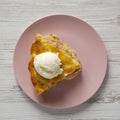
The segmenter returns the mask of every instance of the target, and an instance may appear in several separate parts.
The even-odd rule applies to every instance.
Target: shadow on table
[[[102,93],[104,92],[105,88],[105,84],[107,84],[109,76],[108,71],[109,73],[109,67],[107,64],[107,69],[105,77],[105,79],[102,84],[98,91],[93,95],[93,97],[88,100],[84,103],[80,105],[73,107],[65,109],[53,109],[45,107],[42,106],[35,103],[31,104],[39,110],[43,110],[41,111],[46,112],[50,114],[54,114],[52,115],[57,114],[61,115],[65,114],[67,115],[68,114],[73,114],[80,113],[90,108],[93,104],[94,103],[98,103],[98,100],[96,98],[98,98],[99,99]]]

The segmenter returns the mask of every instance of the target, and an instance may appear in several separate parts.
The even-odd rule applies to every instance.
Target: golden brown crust
[[[45,39],[49,40],[47,41],[51,41],[51,42],[56,44],[58,48],[64,50],[62,51],[66,51],[66,53],[70,55],[72,59],[73,59],[79,62],[80,65],[80,63],[79,59],[78,59],[76,54],[74,50],[69,48],[69,46],[58,38],[56,35],[52,34],[51,34],[47,36],[45,36]],[[66,76],[63,78],[67,80],[73,79],[76,75],[77,76],[81,70],[81,67],[77,68],[79,69],[76,69],[72,72]]]
[[[36,37],[35,41],[32,43],[31,50],[31,56],[32,56],[28,66],[28,68],[31,74],[31,79],[34,86],[38,95],[47,90],[58,83],[58,82],[64,80],[62,79],[66,79],[66,80],[74,78],[77,74],[78,75],[81,70],[81,66],[80,62],[77,57],[74,51],[68,47],[68,45],[59,39],[56,35],[52,34],[50,34],[46,36],[42,36],[38,34]],[[52,52],[59,53],[59,58],[61,59],[63,71],[64,71],[63,74],[60,75],[54,78],[49,80],[42,77],[38,74],[34,68],[33,62],[36,55],[47,51],[51,51]]]

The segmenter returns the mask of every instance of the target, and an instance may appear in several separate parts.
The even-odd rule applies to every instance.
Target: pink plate
[[[94,29],[89,25],[85,22],[80,19],[71,16],[65,15],[52,15],[54,16],[49,16],[41,19],[37,21],[28,27],[23,33],[19,39],[18,43],[17,43],[14,55],[14,69],[16,78],[18,82],[18,83],[24,92],[35,102],[47,107],[60,109],[67,108],[68,108],[79,105],[89,99],[98,89],[101,85],[104,79],[107,67],[107,57],[105,47],[100,37]],[[63,81],[56,87],[55,87],[48,91],[38,97],[37,97],[33,86],[31,82],[29,70],[28,72],[28,65],[30,58],[30,49],[33,39],[34,41],[35,35],[38,33],[45,35],[52,33],[56,34],[59,38],[65,42],[72,48],[75,50],[82,64],[82,71],[77,77],[70,81]]]

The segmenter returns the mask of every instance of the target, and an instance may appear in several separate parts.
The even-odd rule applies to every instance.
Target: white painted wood
[[[120,120],[120,61],[120,0],[58,0],[0,0],[0,120],[60,120]],[[15,79],[13,69],[13,54],[15,46],[19,37],[26,27],[27,27],[33,22],[43,17],[49,15],[53,14],[66,14],[75,16],[80,18],[84,20],[94,27],[100,35],[103,40],[106,47],[107,52],[108,56],[108,69],[105,80],[101,87],[95,95],[89,100],[85,103],[78,107],[66,110],[50,110],[37,105],[33,101],[27,97],[19,87]]]
[[[62,110],[64,111],[58,110],[60,111],[44,109],[43,108],[39,106],[34,103],[15,103],[11,104],[7,103],[0,103],[0,104],[2,111],[3,114],[0,114],[0,118],[3,120],[3,119],[10,120],[14,120],[18,119],[20,120],[22,119],[27,120],[31,120],[35,119],[40,120],[113,120],[119,120],[120,116],[119,114],[118,116],[118,111],[120,111],[120,108],[117,103],[111,104],[95,104],[97,103],[89,104],[87,103],[83,105],[80,105],[82,106],[73,110]]]

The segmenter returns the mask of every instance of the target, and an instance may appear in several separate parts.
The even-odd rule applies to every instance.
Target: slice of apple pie
[[[59,39],[56,35],[52,34],[46,35],[48,36],[43,36],[37,33],[36,38],[33,42],[31,48],[31,58],[28,67],[29,70],[31,75],[31,79],[36,91],[37,95],[39,95],[45,91],[56,85],[61,81],[65,79],[71,79],[78,75],[81,70],[81,66],[80,62],[77,57],[75,53],[72,49],[70,49],[68,45]]]

